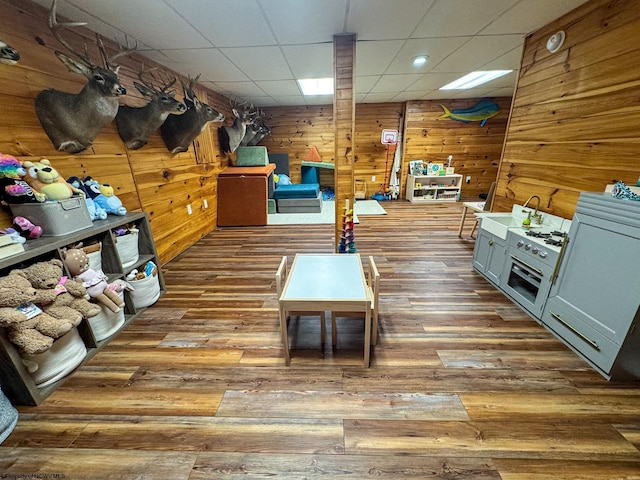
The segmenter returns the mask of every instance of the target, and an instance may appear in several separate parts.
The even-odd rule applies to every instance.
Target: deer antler
[[[141,67],[137,74],[138,79],[148,88],[153,91],[158,92],[166,93],[167,89],[173,86],[177,80],[176,77],[170,78],[163,71],[159,71],[157,67],[146,69],[143,62],[141,63]],[[144,79],[144,74],[149,74],[153,80],[150,82]],[[160,82],[163,86],[159,88],[156,87],[154,82]],[[159,72],[159,79],[154,74],[154,72]]]
[[[84,54],[75,49],[60,35],[60,31],[66,28],[86,25],[86,22],[72,22],[60,23],[57,21],[56,14],[57,1],[53,0],[52,6],[50,11],[49,20],[49,26],[52,33],[57,40],[69,51],[85,63],[86,66],[91,66],[92,62],[88,54],[87,48],[85,43],[85,50]]]
[[[113,63],[117,59],[123,56],[128,55],[133,52],[137,49],[137,42],[134,42],[134,47],[129,47],[129,41],[127,36],[125,34],[125,42],[126,46],[124,50],[121,50],[108,58],[105,47],[102,38],[96,34],[97,42],[105,67],[113,71],[117,68],[117,64]]]

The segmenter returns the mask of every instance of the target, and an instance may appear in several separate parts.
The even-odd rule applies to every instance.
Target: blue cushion
[[[319,184],[315,183],[316,184],[305,184],[279,185],[277,189],[274,192],[274,199],[297,198],[315,198],[318,196],[320,189]]]

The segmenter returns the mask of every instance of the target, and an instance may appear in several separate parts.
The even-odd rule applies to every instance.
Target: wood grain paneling
[[[91,176],[101,182],[113,185],[116,193],[129,211],[142,210],[148,213],[161,262],[166,263],[216,227],[216,200],[215,185],[218,172],[230,162],[218,151],[216,130],[220,124],[212,122],[196,141],[197,150],[192,147],[187,152],[172,156],[166,149],[158,131],[151,136],[148,144],[139,150],[126,150],[113,122],[103,128],[89,149],[76,155],[56,151],[38,122],[33,103],[38,92],[49,87],[68,92],[79,92],[86,82],[83,76],[70,73],[52,52],[61,47],[48,30],[46,10],[28,1],[0,0],[3,17],[3,38],[20,51],[22,60],[15,66],[0,64],[0,98],[5,112],[0,119],[0,152],[13,155],[22,160],[48,158],[65,178],[74,175],[81,177]],[[132,106],[143,106],[146,102],[132,84],[143,61],[148,68],[159,65],[136,53],[121,59],[120,78],[128,93],[120,102]],[[64,33],[66,39],[79,50],[86,42],[94,59],[99,59],[93,32],[79,26]],[[231,116],[228,99],[198,86],[195,90],[202,101]],[[0,226],[9,226],[12,220],[7,209],[0,212]],[[169,75],[184,79],[199,72],[171,72],[161,67]],[[108,51],[115,51],[114,43],[105,38]],[[186,206],[192,205],[193,214],[188,216]],[[209,208],[203,207],[205,198]]]
[[[348,208],[353,208],[354,196],[354,160],[355,114],[354,80],[355,72],[355,34],[334,35],[333,41],[334,51],[334,80],[335,84],[333,108],[334,152],[334,161],[335,169],[334,173],[335,209],[335,236],[336,250],[343,229],[342,218]]]
[[[488,193],[491,183],[496,180],[511,103],[511,98],[491,98],[499,107],[499,114],[488,120],[484,126],[480,126],[480,122],[466,123],[449,119],[437,120],[444,112],[441,105],[445,105],[449,110],[470,108],[479,102],[480,98],[459,100],[425,101],[407,101],[404,130],[403,175],[403,185],[405,184],[409,161],[415,160],[447,164],[447,156],[453,155],[452,165],[456,173],[471,177],[470,183],[463,182],[461,193],[463,197],[477,197],[481,193]]]
[[[571,219],[580,191],[603,191],[606,184],[619,180],[634,186],[640,172],[640,144],[637,133],[640,128],[640,83],[637,72],[640,67],[640,2],[636,0],[592,0],[526,38],[521,68],[499,173],[494,210],[510,210],[513,203],[523,203],[532,193],[541,197],[541,209]],[[551,54],[545,48],[547,38],[558,30],[566,31],[566,41],[558,52]]]

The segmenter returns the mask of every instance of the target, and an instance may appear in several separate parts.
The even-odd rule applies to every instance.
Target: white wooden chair
[[[380,275],[375,262],[373,256],[369,256],[369,266],[367,274],[367,284],[371,297],[371,313],[372,319],[371,342],[372,346],[377,344],[378,326],[378,307],[379,289]],[[331,318],[332,338],[332,344],[334,347],[337,343],[336,317],[359,318],[364,314],[357,312],[332,312]]]
[[[488,193],[485,202],[464,202],[462,215],[459,226],[458,236],[461,237],[463,228],[467,214],[469,209],[475,212],[484,212],[490,211],[495,193],[496,183],[494,181],[491,185]],[[470,236],[472,238],[478,226],[479,221],[476,216],[473,227],[471,231]]]
[[[285,318],[304,316],[319,315],[321,323],[321,344],[325,345],[326,329],[325,320],[326,320],[324,311],[320,312],[302,311],[285,311]],[[287,276],[287,256],[283,256],[275,275],[278,300],[282,294]]]

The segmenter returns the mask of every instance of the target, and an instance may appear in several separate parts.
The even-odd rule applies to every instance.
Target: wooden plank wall
[[[336,252],[342,229],[342,217],[348,208],[353,208],[354,196],[354,158],[355,124],[355,83],[354,79],[356,34],[343,34],[333,36],[334,56],[334,77],[335,81],[333,109],[334,117],[333,121],[334,141],[334,159],[335,169],[334,173],[335,207],[335,238]]]
[[[271,136],[265,138],[261,143],[272,153],[288,153],[292,180],[297,184],[300,180],[300,166],[311,146],[316,146],[324,162],[334,163],[333,109],[332,104],[322,106],[280,107],[264,108],[270,117],[267,122],[272,132]],[[354,173],[355,179],[367,179],[367,196],[377,192],[383,184],[386,164],[386,147],[380,143],[382,129],[401,129],[405,103],[385,103],[383,104],[357,104],[355,108],[355,142]],[[320,179],[323,186],[334,186],[333,171],[320,168]],[[392,157],[389,157],[388,171],[391,169]],[[372,176],[376,177],[375,181],[370,180]]]
[[[406,108],[403,163],[404,181],[408,172],[408,161],[421,160],[447,164],[447,156],[452,155],[455,172],[464,175],[461,195],[468,198],[477,197],[481,193],[487,193],[492,182],[496,180],[511,104],[511,98],[491,98],[499,107],[499,114],[488,120],[484,126],[480,126],[480,122],[466,123],[449,119],[437,120],[444,112],[440,104],[445,105],[449,110],[469,108],[478,103],[480,98],[453,100],[427,101],[408,101]],[[467,175],[471,176],[470,184],[464,183]]]
[[[640,69],[640,0],[593,0],[526,38],[521,69],[499,174],[494,210],[510,210],[513,203],[523,203],[532,193],[541,196],[542,209],[571,219],[580,191],[603,191],[606,184],[619,180],[634,186],[640,174],[640,87],[638,76]],[[553,55],[545,49],[547,38],[559,30],[566,31],[566,39],[562,48]]]
[[[85,76],[70,73],[52,52],[56,49],[64,50],[48,29],[46,10],[30,2],[18,0],[0,0],[2,15],[2,39],[19,50],[22,60],[15,66],[0,64],[0,101],[3,106],[3,114],[0,118],[0,152],[13,155],[22,160],[48,158],[65,178],[72,175],[83,177],[89,175],[104,183],[110,183],[128,210],[143,210],[148,213],[161,262],[165,263],[194,243],[206,233],[214,229],[216,224],[216,195],[215,188],[217,172],[229,162],[218,151],[216,129],[220,124],[210,124],[207,130],[199,139],[199,156],[192,147],[185,153],[173,156],[169,154],[158,132],[151,137],[149,144],[136,151],[129,151],[124,147],[113,122],[100,132],[91,149],[74,155],[56,151],[40,125],[32,102],[39,91],[52,87],[65,92],[79,92],[86,82]],[[146,66],[153,67],[155,63],[137,54],[121,59],[120,78],[128,93],[122,99],[122,103],[140,107],[146,103],[133,86],[135,71],[143,60]],[[228,98],[197,87],[199,98],[225,114],[232,121]],[[91,47],[95,42],[94,33],[81,27],[65,32],[65,37],[76,47],[81,49],[84,41]],[[10,226],[11,218],[7,210],[0,213],[0,227]],[[109,51],[115,48],[114,43],[104,39]],[[186,204],[191,204],[194,214],[187,215]],[[206,197],[209,208],[202,206]],[[92,56],[99,58],[94,48]],[[195,75],[199,72],[180,72]]]

